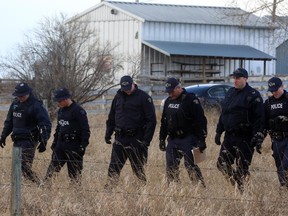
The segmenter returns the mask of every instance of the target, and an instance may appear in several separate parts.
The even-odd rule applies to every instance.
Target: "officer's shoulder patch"
[[[255,100],[255,102],[261,102],[261,100],[258,96]]]
[[[80,114],[85,115],[86,115],[86,111],[84,109],[80,109]]]
[[[195,104],[199,104],[199,100],[198,99],[194,99],[193,102]]]
[[[151,97],[147,97],[149,98],[147,99],[149,103],[152,103],[152,98]]]

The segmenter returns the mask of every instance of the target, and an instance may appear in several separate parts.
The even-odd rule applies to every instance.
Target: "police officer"
[[[15,147],[20,147],[22,150],[22,162],[21,167],[23,176],[27,179],[40,185],[40,180],[35,173],[31,170],[33,161],[35,155],[36,147],[40,153],[44,152],[46,149],[47,142],[50,136],[51,130],[51,123],[47,111],[44,107],[42,102],[35,98],[30,87],[29,87],[27,83],[22,82],[16,85],[14,93],[12,95],[16,97],[10,106],[4,125],[0,140],[0,145],[3,149],[6,143],[5,140],[12,131],[11,139],[12,138]]]
[[[204,180],[199,167],[195,164],[191,149],[198,147],[202,153],[206,148],[205,140],[207,135],[207,120],[199,100],[195,95],[196,94],[187,93],[185,89],[181,87],[177,79],[172,77],[167,80],[165,85],[166,89],[164,90],[170,95],[165,101],[161,120],[160,133],[159,137],[160,141],[159,146],[161,151],[166,151],[166,172],[168,183],[173,181],[178,182],[179,180],[179,167],[180,161],[184,156],[184,164],[191,181],[196,181],[200,183],[205,187]],[[166,139],[168,135],[168,144],[166,149]]]
[[[148,153],[148,148],[152,139],[156,125],[156,117],[155,110],[152,99],[149,95],[142,90],[140,90],[131,77],[132,76],[125,75],[120,80],[121,89],[118,90],[113,100],[106,124],[106,129],[105,140],[107,144],[111,144],[111,137],[114,132],[115,134],[115,141],[112,148],[111,159],[108,170],[108,180],[105,186],[106,189],[111,189],[117,185],[121,171],[127,159],[130,161],[132,170],[136,176],[137,176],[141,183],[146,184],[146,178],[144,165],[147,161]]]
[[[59,107],[57,114],[57,124],[54,135],[54,139],[51,148],[53,150],[52,159],[47,171],[45,179],[46,181],[50,179],[54,172],[60,172],[61,168],[67,163],[68,173],[72,183],[81,184],[81,174],[83,167],[83,157],[85,153],[85,150],[89,143],[90,133],[90,128],[88,122],[86,111],[79,105],[75,101],[71,99],[71,95],[67,88],[60,88],[55,92],[54,99],[57,103]]]
[[[276,77],[272,77],[268,82],[268,89],[273,95],[267,99],[264,104],[265,114],[265,126],[264,128],[268,131],[272,141],[272,146],[273,156],[277,170],[278,178],[281,186],[288,187],[288,94],[284,87],[280,78]]]
[[[234,87],[230,88],[226,95],[222,105],[222,111],[217,126],[215,139],[215,143],[221,147],[217,163],[218,168],[233,185],[237,184],[238,189],[243,192],[243,182],[245,178],[249,176],[249,166],[251,163],[255,145],[256,146],[256,150],[260,152],[261,147],[264,137],[261,126],[261,118],[263,118],[264,111],[262,98],[259,92],[250,86],[247,81],[248,77],[247,71],[243,68],[239,68],[230,75],[234,80]],[[221,134],[225,131],[225,136],[222,145],[221,144]],[[236,164],[236,169],[233,168],[234,161]]]

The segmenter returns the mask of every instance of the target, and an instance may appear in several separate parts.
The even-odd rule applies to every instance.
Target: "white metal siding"
[[[141,51],[141,34],[140,30],[141,26],[141,22],[132,17],[125,14],[118,10],[116,15],[111,13],[111,8],[104,5],[96,10],[91,11],[80,17],[80,20],[85,21],[87,20],[92,23],[91,28],[92,28],[99,33],[99,39],[101,44],[105,44],[109,41],[113,46],[117,46],[115,50],[115,54],[122,57],[126,60],[123,65],[124,69],[121,74],[117,74],[117,78],[123,75],[128,73],[132,66],[129,63],[129,56],[133,56],[140,55]],[[138,33],[138,38],[134,36]]]
[[[222,44],[226,44],[247,45],[253,47],[266,53],[272,56],[275,56],[275,45],[268,40],[271,38],[269,30],[252,28],[243,28],[231,26],[212,25],[190,24],[150,22],[145,22],[143,25],[143,40],[154,40],[171,41],[184,42],[203,43]],[[260,72],[262,74],[264,70],[263,66],[263,62],[251,61],[246,61],[245,65],[248,71],[252,72],[259,71],[259,67],[261,67]],[[275,66],[275,61],[268,62],[266,68],[268,74],[272,74],[276,72],[274,70]]]

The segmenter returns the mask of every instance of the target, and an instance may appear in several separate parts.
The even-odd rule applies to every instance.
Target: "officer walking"
[[[222,111],[217,126],[215,139],[215,143],[221,146],[217,163],[218,168],[233,185],[236,183],[239,190],[243,192],[243,182],[246,177],[249,177],[249,166],[251,163],[255,145],[257,151],[260,152],[261,147],[264,137],[261,127],[261,120],[263,117],[264,111],[262,98],[259,92],[247,84],[248,74],[244,68],[239,68],[230,75],[234,80],[234,87],[230,88],[226,95],[222,105]],[[224,141],[221,145],[221,134],[225,131]],[[236,169],[233,168],[234,161],[236,164]]]
[[[195,164],[191,149],[198,147],[202,153],[206,148],[205,140],[207,135],[207,120],[199,100],[195,95],[196,94],[187,93],[185,89],[180,87],[180,83],[173,77],[167,80],[165,85],[166,89],[165,91],[170,95],[165,101],[161,120],[160,133],[159,137],[160,141],[159,147],[161,151],[166,151],[166,172],[168,183],[174,181],[179,182],[179,167],[180,161],[184,156],[184,164],[191,181],[196,181],[200,183],[205,187],[204,180],[199,167]],[[166,149],[166,139],[168,135],[168,144]]]
[[[272,77],[268,82],[268,89],[273,95],[267,99],[264,104],[265,114],[265,124],[264,128],[268,131],[272,141],[272,146],[273,156],[277,170],[278,178],[281,186],[288,187],[288,94],[284,87],[281,79],[277,77]]]
[[[111,144],[111,136],[115,131],[115,140],[112,148],[111,159],[108,170],[108,180],[105,186],[106,189],[111,189],[116,186],[119,180],[120,173],[127,159],[129,159],[133,173],[137,176],[141,183],[146,184],[146,177],[144,167],[147,161],[148,153],[148,148],[152,139],[156,125],[156,119],[155,110],[152,99],[147,93],[137,87],[130,75],[125,75],[120,80],[121,89],[118,90],[113,100],[106,124],[106,128],[105,141],[107,144]]]
[[[35,155],[36,147],[40,153],[44,152],[46,149],[47,142],[50,136],[51,130],[51,123],[47,111],[44,107],[42,102],[35,98],[30,87],[29,87],[27,83],[22,82],[16,85],[14,93],[12,95],[16,97],[10,106],[4,125],[0,140],[0,146],[4,148],[6,139],[10,133],[12,133],[11,138],[15,147],[20,147],[22,150],[22,155],[21,166],[23,177],[34,182],[40,185],[40,180],[35,173],[31,170],[33,161]]]
[[[89,143],[90,133],[90,128],[88,122],[86,111],[79,105],[75,101],[71,99],[71,95],[67,88],[60,88],[55,92],[54,99],[57,103],[59,107],[57,114],[57,124],[56,129],[54,135],[54,139],[51,148],[53,150],[52,159],[47,171],[45,179],[46,181],[50,179],[54,172],[60,172],[61,168],[67,163],[68,173],[72,183],[81,184],[81,174],[83,167],[83,157],[85,153],[85,150]]]

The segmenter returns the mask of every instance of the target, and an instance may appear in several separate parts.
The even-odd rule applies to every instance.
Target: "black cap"
[[[71,95],[68,90],[67,88],[61,88],[57,90],[56,89],[53,100],[55,101],[59,101],[64,100],[71,97]]]
[[[175,87],[179,85],[179,82],[176,78],[172,77],[170,78],[168,78],[165,84],[165,92],[170,93],[175,89]]]
[[[243,77],[246,78],[248,78],[248,72],[243,68],[239,68],[237,69],[231,74],[229,75],[237,78]]]
[[[269,79],[268,82],[268,91],[273,92],[277,91],[279,88],[280,87],[282,86],[282,80],[280,78],[276,77],[273,77]]]
[[[126,75],[122,77],[120,81],[121,89],[123,91],[127,91],[131,90],[133,81],[134,80],[130,77],[132,76]]]
[[[18,84],[15,87],[15,89],[12,95],[18,97],[19,97],[30,94],[32,90],[28,85],[27,83],[22,82]]]

